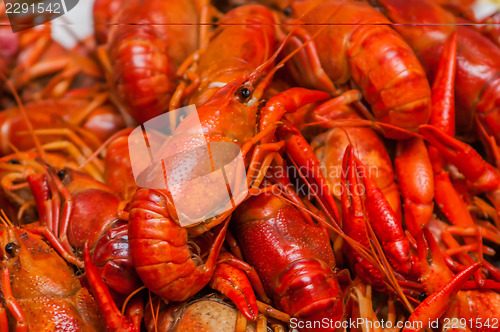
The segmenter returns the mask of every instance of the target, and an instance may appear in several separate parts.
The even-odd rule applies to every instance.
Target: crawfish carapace
[[[411,48],[390,25],[390,21],[365,2],[357,1],[330,0],[322,2],[312,0],[308,1],[292,1],[289,12],[293,18],[304,24],[305,33],[314,36],[314,43],[321,66],[328,77],[336,84],[345,84],[351,79],[358,85],[377,120],[413,131],[420,125],[428,122],[430,115],[430,88],[425,72]],[[295,65],[300,73],[298,81],[310,86],[319,88],[317,75],[301,71],[302,68],[311,68],[299,62]],[[387,134],[393,138],[402,138],[401,133],[388,131]],[[323,24],[329,24],[326,29]]]
[[[250,198],[237,208],[231,221],[231,226],[247,262],[255,268],[261,279],[266,291],[274,300],[276,306],[296,318],[311,321],[319,321],[324,318],[340,321],[344,315],[342,293],[333,269],[335,265],[334,257],[328,234],[325,230],[316,225],[308,224],[297,209],[282,198],[271,194],[262,194]]]
[[[29,327],[29,331],[60,331],[64,330],[79,331],[103,331],[102,319],[93,298],[87,290],[81,286],[74,273],[64,260],[39,236],[22,229],[9,226],[2,225],[0,229],[0,251],[2,258],[2,272],[11,278],[3,278],[2,291],[2,305],[11,308],[6,302],[6,291],[9,287],[3,282],[10,282],[12,294],[23,317],[25,325]],[[8,320],[11,328],[24,324],[18,315],[9,310]]]

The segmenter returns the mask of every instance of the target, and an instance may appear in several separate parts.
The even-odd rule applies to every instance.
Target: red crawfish
[[[461,329],[467,328],[471,331],[496,331],[495,321],[500,311],[500,293],[487,287],[471,289],[463,289],[468,280],[480,267],[482,263],[477,263],[467,267],[456,275],[450,270],[436,240],[428,228],[423,228],[423,232],[419,237],[418,241],[419,259],[422,273],[421,280],[425,290],[429,295],[415,310],[408,319],[413,324],[402,331],[417,331],[422,330],[414,327],[427,328],[430,322],[440,318],[441,324],[452,325],[453,320],[459,321]],[[475,324],[480,321],[480,324]]]
[[[300,39],[313,39],[299,57],[295,56],[293,71],[297,72],[296,78],[302,85],[332,92],[338,92],[332,84],[344,84],[352,79],[361,91],[378,121],[413,131],[420,125],[428,122],[430,114],[430,88],[423,69],[410,46],[389,26],[390,22],[373,8],[364,2],[336,0],[329,1],[301,0],[289,2],[286,13],[297,23],[304,24],[302,28],[295,29],[294,43],[301,43]],[[387,130],[385,134],[394,138],[400,138],[404,136],[401,132]],[[318,54],[311,58],[310,54]],[[322,24],[328,24],[327,28]]]
[[[292,316],[301,320],[310,321],[314,320],[319,321],[326,318],[335,322],[341,320],[344,315],[344,306],[342,293],[334,271],[335,261],[327,230],[315,224],[307,222],[296,208],[281,197],[270,193],[264,193],[257,196],[251,197],[235,210],[231,223],[231,228],[241,248],[246,261],[255,268],[261,279],[266,291],[272,298],[277,307]]]
[[[412,252],[409,241],[404,232],[401,219],[394,213],[381,191],[377,186],[366,167],[355,155],[353,146],[348,146],[344,154],[342,180],[342,228],[347,235],[367,248],[370,248],[370,233],[367,225],[369,224],[379,241],[390,264],[397,272],[410,279],[416,279],[419,275],[419,268],[417,258]],[[385,289],[385,277],[371,262],[367,260],[351,245],[347,245],[346,250],[353,268],[363,281],[372,284],[379,289]]]
[[[172,203],[166,190],[138,189],[130,204],[129,236],[132,255],[137,271],[147,287],[156,294],[171,300],[181,301],[196,293],[208,283],[212,275],[215,261],[222,241],[218,239],[204,264],[201,265],[192,260],[193,254],[188,244],[190,236],[202,233],[221,223],[229,214],[224,214],[192,228],[182,228],[178,223],[176,215],[172,213]],[[207,142],[230,142],[242,145],[254,136],[258,104],[265,83],[260,83],[263,73],[274,60],[270,60],[267,65],[248,75],[236,75],[231,82],[219,87],[209,100],[197,108],[199,117]],[[256,24],[239,38],[232,38],[225,41],[234,45],[233,50],[242,52],[239,54],[231,53],[235,58],[250,59],[257,57],[264,62],[269,49],[274,49],[274,31],[270,23],[274,22],[271,14],[266,8],[258,6],[244,6],[234,10],[238,12],[253,12],[257,14],[255,23],[259,22],[268,24]],[[182,135],[174,145],[171,140],[165,148],[187,149],[193,146],[193,140],[182,140]],[[207,211],[212,210],[212,205],[220,203],[218,198],[201,197],[198,202],[190,202],[193,204],[207,206]],[[242,48],[237,45],[254,45],[256,38],[265,43],[267,47],[255,49]],[[199,165],[203,156],[192,155],[193,165]],[[216,34],[207,47],[210,48],[215,39],[226,36],[221,32]],[[220,29],[241,29],[241,27],[229,25]],[[190,117],[183,121],[189,130]],[[171,165],[181,169],[184,165]],[[214,62],[213,66],[225,64]],[[205,54],[212,54],[208,49]],[[235,14],[227,13],[229,17]],[[225,235],[221,233],[220,238]]]
[[[107,54],[103,61],[110,77],[110,83],[114,89],[132,117],[137,121],[142,123],[168,110],[170,100],[176,87],[177,76],[176,72],[179,65],[192,53],[198,48],[199,29],[192,25],[200,22],[200,15],[196,2],[192,0],[185,1],[173,0],[166,1],[146,0],[126,2],[124,9],[120,11],[115,19],[117,24],[110,29],[107,41]]]
[[[0,305],[0,330],[9,332],[9,326],[12,330],[21,331],[69,330],[73,331],[103,331],[102,318],[94,300],[86,289],[82,288],[73,271],[59,255],[46,243],[42,237],[20,228],[14,227],[6,220],[2,218],[3,224],[0,229],[1,279],[2,295]]]
[[[500,77],[498,73],[500,66],[500,48],[477,31],[467,26],[459,25],[455,16],[430,0],[413,0],[404,2],[389,0],[373,1],[392,22],[405,24],[393,26],[412,47],[419,58],[432,82],[436,75],[436,71],[439,65],[441,51],[446,41],[453,32],[457,32],[457,67],[455,83],[456,122],[457,134],[470,134],[477,118],[488,134],[494,136],[498,143],[500,139],[499,102]],[[417,26],[411,23],[419,23]]]

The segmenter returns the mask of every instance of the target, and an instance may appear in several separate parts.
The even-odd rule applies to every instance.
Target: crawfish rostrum
[[[51,38],[51,22],[16,33],[0,26],[0,331],[6,331],[403,331],[500,331],[500,202],[500,27],[498,0],[479,11],[484,0],[94,0],[94,33],[68,50]],[[189,105],[196,105],[196,112],[179,119],[172,136],[149,136],[145,123]],[[134,163],[139,158],[129,148],[147,136],[147,144],[168,157],[137,174]],[[224,188],[208,190],[193,178],[220,171],[218,157],[224,160]],[[212,148],[222,143],[239,148],[244,178],[226,168],[233,158]],[[144,183],[163,182],[164,174],[180,176],[175,186],[145,187]],[[197,218],[188,226],[176,196],[181,191],[183,207],[197,212]],[[226,203],[227,194],[243,184],[249,190]],[[0,4],[0,22],[8,22],[6,7]],[[198,147],[210,147],[210,163]],[[140,127],[145,135],[131,135]]]

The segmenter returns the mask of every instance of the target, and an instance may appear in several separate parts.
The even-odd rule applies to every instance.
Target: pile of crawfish
[[[96,0],[93,9],[95,33],[68,50],[52,39],[50,22],[13,34],[3,4],[0,10],[0,331],[452,331],[500,331],[500,323],[500,197],[500,10],[478,13],[475,0],[224,0]],[[243,178],[234,172],[224,173],[227,188],[209,190],[188,179],[206,175],[206,155],[196,148],[199,144],[237,146],[245,170]],[[197,111],[179,120],[172,137],[145,135],[156,119],[193,104]],[[199,213],[187,227],[169,186],[150,188],[143,183],[155,183],[166,172],[178,176],[176,191],[183,193],[182,207]],[[141,140],[158,151],[178,155],[146,166],[138,176],[133,165],[148,158],[130,149]],[[226,190],[247,182],[243,198],[228,203]],[[235,157],[228,152],[220,155],[226,165]],[[198,135],[188,135],[197,124],[203,129]]]

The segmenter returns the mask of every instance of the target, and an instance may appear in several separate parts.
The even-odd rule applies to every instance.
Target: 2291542
[[[484,327],[485,328],[490,328],[494,329],[499,328],[499,318],[493,318],[483,319],[479,317],[467,319],[463,318],[459,318],[453,317],[455,318],[444,318],[443,323],[443,330],[454,329],[463,329],[467,327],[479,329]]]
[[[60,2],[49,2],[45,3],[41,2],[36,3],[21,2],[12,3],[6,2],[6,14],[42,14],[47,13],[60,14],[64,13],[64,9]]]

